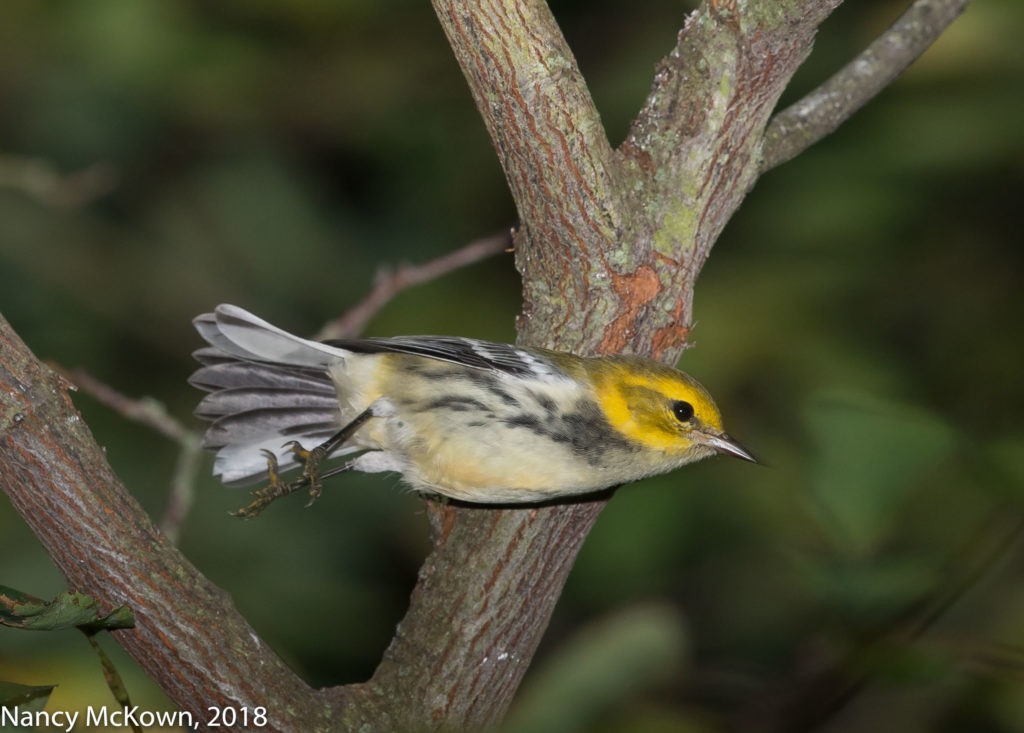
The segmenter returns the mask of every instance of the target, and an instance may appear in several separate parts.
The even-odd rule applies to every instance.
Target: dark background
[[[715,394],[730,432],[764,460],[766,468],[720,458],[621,490],[588,538],[509,723],[522,730],[715,731],[728,718],[764,723],[789,698],[803,713],[812,675],[857,649],[921,599],[948,590],[957,600],[912,646],[887,643],[857,664],[872,680],[827,730],[1024,730],[1024,547],[1018,543],[989,563],[985,553],[1020,518],[1024,503],[1021,202],[1024,191],[1024,4],[997,0],[975,4],[907,73],[826,141],[762,179],[721,237],[697,285],[694,346],[679,363]],[[189,319],[221,302],[237,303],[292,331],[310,334],[366,294],[380,264],[426,260],[514,224],[515,211],[490,143],[428,2],[355,0],[97,0],[81,3],[5,0],[0,11],[0,310],[39,357],[88,373],[134,397],[151,396],[187,425],[199,394],[186,384],[198,340]],[[331,482],[313,510],[291,499],[246,524],[226,516],[247,498],[214,482],[206,457],[180,544],[195,564],[226,590],[261,635],[311,683],[330,686],[369,677],[402,614],[429,541],[422,504],[391,476],[348,476]],[[553,9],[573,47],[615,146],[650,88],[654,63],[671,48],[688,6],[679,2],[553,2]],[[520,305],[518,276],[508,253],[401,294],[369,324],[368,334],[443,333],[512,341]],[[0,680],[59,685],[50,710],[111,704],[97,662],[79,635],[0,631]],[[154,517],[162,514],[179,450],[174,444],[79,393],[74,400],[126,484]],[[794,101],[847,61],[896,18],[903,3],[861,2],[844,5],[822,28],[815,50],[782,102]],[[61,577],[5,500],[0,500],[0,582],[46,598],[64,589]],[[116,645],[109,643],[137,703],[149,709],[169,705]],[[958,578],[978,563],[989,571],[962,593]]]

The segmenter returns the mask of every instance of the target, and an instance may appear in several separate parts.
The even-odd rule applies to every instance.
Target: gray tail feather
[[[326,373],[281,365],[252,363],[219,356],[219,363],[207,363],[195,372],[189,380],[192,385],[209,392],[201,401],[195,411],[196,416],[212,422],[203,436],[202,448],[218,452],[213,471],[228,485],[244,485],[267,478],[266,458],[260,451],[266,449],[277,455],[282,472],[298,465],[285,443],[295,439],[307,450],[324,441],[341,428],[341,413],[333,384]]]
[[[350,354],[347,350],[296,336],[281,329],[236,306],[223,304],[217,307],[213,313],[202,314],[193,320],[194,326],[202,337],[213,347],[225,356],[243,360],[323,369]]]
[[[220,312],[207,314],[196,319],[197,330],[212,345],[198,350],[193,355],[202,366],[190,377],[190,384],[209,393],[201,400],[194,414],[211,423],[203,438],[203,447],[217,452],[213,471],[227,485],[245,485],[267,478],[267,461],[260,449],[269,450],[278,457],[280,470],[285,471],[298,465],[286,443],[295,440],[307,450],[329,438],[342,427],[342,416],[335,387],[326,369],[310,366],[326,355],[312,351],[314,359],[301,358],[288,363],[265,361],[251,351],[241,348],[218,327]]]

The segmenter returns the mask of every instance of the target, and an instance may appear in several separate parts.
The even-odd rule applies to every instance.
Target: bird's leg
[[[287,483],[281,481],[278,472],[278,461],[276,455],[271,451],[261,448],[261,452],[266,458],[269,477],[269,484],[250,493],[255,497],[250,504],[243,508],[231,513],[234,516],[247,519],[257,516],[262,510],[276,499],[290,493],[304,485],[301,479]]]
[[[322,476],[319,464],[337,448],[348,440],[374,413],[371,405],[335,434],[322,443],[310,450],[305,450],[296,440],[285,444],[290,447],[293,454],[303,466],[301,475],[289,483],[282,482],[278,472],[278,460],[274,453],[264,448],[261,452],[267,457],[267,467],[270,481],[267,486],[252,492],[255,499],[247,506],[232,514],[242,518],[253,518],[277,498],[287,495],[308,485],[311,499],[307,505],[311,505],[322,492]],[[350,463],[330,471],[325,475],[334,475],[350,468]]]

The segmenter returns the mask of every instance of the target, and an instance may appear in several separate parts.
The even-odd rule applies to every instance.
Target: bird
[[[229,487],[270,481],[238,515],[251,518],[277,498],[307,486],[312,501],[321,493],[323,479],[345,471],[395,472],[415,491],[478,504],[526,504],[556,501],[606,489],[671,470],[719,453],[756,463],[755,457],[723,430],[720,411],[707,391],[690,375],[655,361],[633,356],[588,356],[453,336],[404,336],[314,341],[287,332],[237,306],[224,304],[194,319],[195,328],[208,345],[193,353],[200,366],[188,381],[206,393],[194,413],[211,423],[203,435],[202,447],[215,452],[214,473]],[[325,471],[320,464],[337,456],[345,461]],[[280,475],[301,467],[299,477],[287,482]]]

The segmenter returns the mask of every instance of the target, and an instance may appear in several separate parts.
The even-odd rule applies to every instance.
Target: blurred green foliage
[[[698,282],[694,344],[681,363],[716,395],[730,430],[765,460],[766,469],[718,459],[619,491],[586,543],[511,721],[599,731],[716,731],[731,722],[755,731],[808,718],[823,670],[871,681],[824,725],[830,731],[1024,730],[1024,556],[1018,543],[987,564],[984,580],[959,594],[957,583],[1024,509],[1024,357],[1020,202],[1024,193],[1024,56],[1019,41],[1024,5],[1008,0],[974,4],[920,61],[830,138],[762,179],[723,235]],[[40,357],[88,372],[130,395],[155,397],[187,424],[198,394],[185,384],[198,341],[188,321],[219,302],[235,302],[291,330],[310,333],[365,295],[380,264],[426,260],[514,223],[515,214],[497,160],[427,2],[195,0],[4,1],[0,21],[0,310]],[[263,637],[315,685],[339,684],[369,677],[403,611],[428,542],[421,504],[389,476],[344,476],[307,512],[300,501],[280,502],[253,523],[227,518],[246,498],[213,482],[206,465],[180,543],[190,558],[228,592]],[[553,2],[616,145],[649,89],[653,65],[671,46],[687,8],[666,0],[623,3]],[[519,304],[518,278],[507,254],[399,295],[369,324],[372,334],[452,333],[510,341]],[[0,678],[29,686],[59,683],[50,707],[85,707],[108,695],[88,650],[0,628]],[[175,445],[78,394],[76,402],[121,476],[153,515],[162,514],[177,453]],[[814,53],[786,95],[793,102],[865,46],[902,8],[877,1],[845,4],[822,28]],[[63,590],[63,581],[7,502],[0,503],[0,581],[46,598]],[[957,600],[909,646],[886,641],[922,602],[947,592]],[[126,681],[136,703],[151,709],[168,705],[136,669]],[[289,622],[281,604],[302,609],[303,624]],[[55,184],[33,161],[69,176]],[[120,670],[134,666],[115,650]]]

